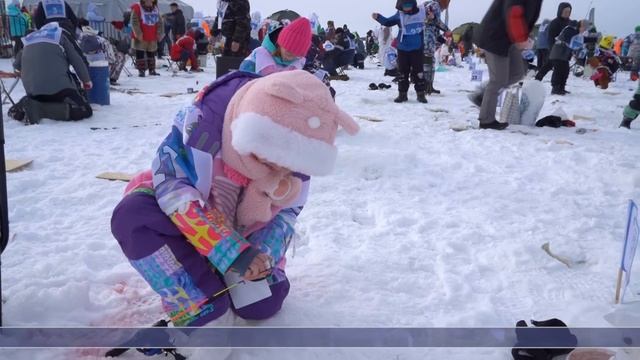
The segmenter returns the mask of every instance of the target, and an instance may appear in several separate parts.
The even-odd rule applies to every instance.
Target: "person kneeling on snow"
[[[279,27],[270,32],[264,39],[261,46],[255,49],[240,65],[240,70],[258,74],[263,76],[282,71],[293,70],[299,70],[303,68],[306,62],[306,56],[311,44],[311,39],[312,35],[310,23],[308,19],[302,17],[297,19],[285,27]]]
[[[325,55],[323,61],[323,67],[330,75],[331,80],[339,80],[348,81],[349,77],[345,74],[338,74],[336,69],[352,64],[355,56],[355,49],[350,49],[351,43],[343,28],[338,28],[335,32],[335,37],[333,42],[326,42],[323,46],[325,50]]]
[[[238,71],[221,78],[200,92],[195,103],[179,112],[169,134],[159,148],[150,171],[137,175],[128,185],[125,196],[115,209],[111,220],[112,232],[131,264],[160,296],[163,308],[175,326],[202,326],[220,317],[230,309],[243,319],[262,320],[271,317],[281,309],[290,287],[284,268],[286,251],[295,233],[295,223],[307,197],[310,177],[331,173],[337,154],[334,142],[339,125],[352,135],[358,131],[358,126],[349,115],[337,107],[323,83],[305,71],[295,70],[276,73],[260,78],[254,74]],[[245,281],[266,279],[262,284],[270,294],[256,302],[244,304],[224,290],[239,283]]]
[[[601,50],[597,56],[591,57],[588,61],[588,65],[593,69],[593,73],[590,79],[593,80],[595,86],[604,90],[608,89],[610,82],[614,81],[614,77],[621,66],[621,62],[618,56],[613,51]]]
[[[23,38],[24,48],[16,57],[14,68],[20,73],[26,94],[14,108],[15,118],[28,124],[38,124],[42,118],[66,121],[84,119],[92,116],[92,109],[88,102],[84,90],[92,89],[92,84],[87,66],[84,59],[77,46],[73,44],[69,34],[63,34],[67,31],[59,26],[55,21],[45,25],[39,30]],[[69,66],[73,66],[76,76],[69,71]],[[82,88],[77,80],[76,75],[81,79]]]
[[[191,71],[199,72],[202,71],[199,67],[195,49],[195,42],[194,38],[188,35],[183,35],[172,45],[170,53],[172,61],[177,62],[180,71],[187,71],[187,62],[190,62],[191,66]]]

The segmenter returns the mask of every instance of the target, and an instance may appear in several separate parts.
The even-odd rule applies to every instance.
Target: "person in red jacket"
[[[156,69],[155,54],[158,49],[158,43],[164,35],[164,27],[162,18],[160,15],[156,0],[140,0],[140,3],[136,3],[131,6],[132,46],[136,53],[136,66],[139,72],[139,77],[144,77],[147,69],[149,70],[149,75],[156,76],[160,75],[154,70]]]
[[[174,61],[179,63],[179,69],[182,71],[187,71],[186,65],[189,60],[191,64],[191,71],[199,72],[202,71],[198,66],[198,62],[195,50],[195,41],[193,37],[188,35],[183,35],[172,45],[171,52],[171,59]]]
[[[518,82],[525,76],[525,65],[522,55],[522,51],[533,46],[529,39],[529,34],[539,17],[543,0],[494,0],[478,28],[478,32],[474,30],[476,46],[484,50],[489,71],[489,81],[484,88],[471,95],[470,99],[481,108],[479,118],[481,129],[504,130],[509,124],[499,122],[495,119],[498,97],[500,90]]]

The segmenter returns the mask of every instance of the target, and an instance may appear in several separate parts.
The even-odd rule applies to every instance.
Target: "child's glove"
[[[83,87],[85,90],[89,90],[92,89],[93,85],[91,81],[83,83]]]
[[[251,247],[240,254],[230,268],[230,271],[234,271],[243,274],[244,279],[251,281],[263,278],[269,275],[273,266],[271,257],[261,252],[257,249]]]
[[[633,81],[637,81],[640,77],[639,73],[637,72],[639,71],[632,71],[630,77],[631,80]]]

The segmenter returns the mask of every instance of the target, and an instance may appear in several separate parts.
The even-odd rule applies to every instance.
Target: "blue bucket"
[[[109,78],[110,74],[108,66],[101,66],[97,67],[93,66],[89,66],[89,71],[90,77],[93,84],[92,89],[88,91],[89,102],[93,104],[104,105],[110,105],[110,80]]]

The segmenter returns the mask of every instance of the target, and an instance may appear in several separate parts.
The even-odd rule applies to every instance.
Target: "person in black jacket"
[[[350,43],[348,35],[345,32],[343,28],[337,28],[335,33],[334,42],[332,45],[325,47],[326,52],[324,53],[323,66],[324,70],[328,72],[331,80],[341,80],[346,81],[350,79],[347,75],[340,75],[336,72],[338,68],[352,64],[355,56],[355,50],[350,49]]]
[[[225,37],[224,56],[245,57],[249,54],[249,49],[251,28],[250,5],[248,0],[221,0],[215,27],[220,23],[222,35]]]
[[[566,26],[558,36],[552,48],[549,56],[549,60],[552,64],[554,71],[552,77],[552,95],[565,95],[569,93],[565,88],[570,71],[570,62],[574,49],[571,48],[571,42],[574,37],[580,33],[580,24],[578,21],[571,21],[568,26]]]
[[[64,29],[75,39],[76,37],[76,30],[79,28],[78,23],[78,19],[72,9],[66,1],[62,0],[58,0],[50,2],[45,10],[42,1],[39,2],[33,18],[36,29],[39,29],[46,24],[52,22],[56,22]]]
[[[549,24],[548,31],[548,43],[552,47],[556,43],[556,39],[560,34],[565,27],[569,25],[572,9],[571,4],[565,2],[560,3],[558,8],[557,17]],[[547,60],[538,71],[535,78],[541,82],[550,70],[554,69],[552,61]]]
[[[366,34],[366,48],[367,56],[371,56],[378,52],[376,50],[377,43],[377,40],[372,30],[369,30]]]
[[[172,19],[172,30],[173,34],[174,42],[186,34],[186,21],[184,15],[182,11],[176,2],[170,4]]]
[[[495,0],[488,11],[474,35],[476,45],[484,50],[489,71],[490,80],[485,87],[483,95],[479,92],[471,99],[477,104],[481,104],[480,117],[480,128],[502,130],[506,128],[508,124],[498,122],[495,118],[499,91],[519,81],[525,76],[525,66],[522,56],[522,51],[533,46],[529,40],[529,34],[539,17],[543,0]]]

